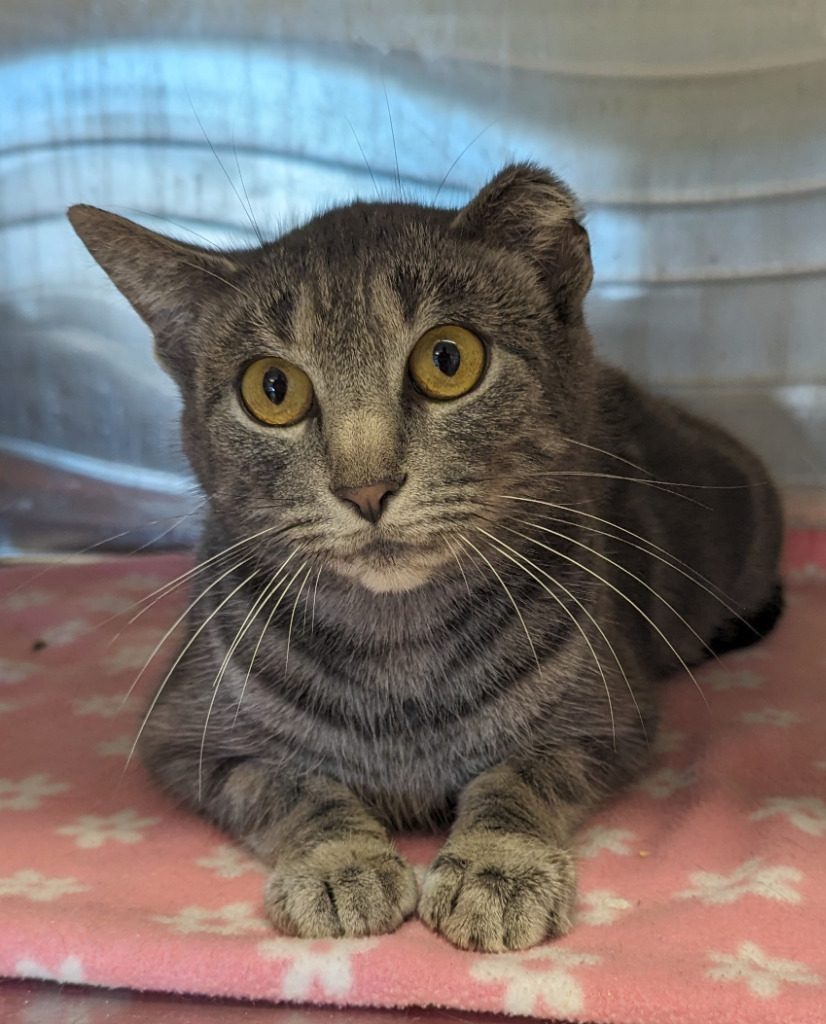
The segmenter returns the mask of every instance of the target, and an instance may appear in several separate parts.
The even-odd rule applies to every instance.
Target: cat
[[[552,173],[528,163],[502,169],[462,210],[399,202],[360,202],[330,210],[258,249],[218,252],[175,241],[92,206],[72,206],[68,215],[82,241],[154,333],[156,357],[181,388],[183,444],[208,502],[185,640],[145,717],[138,742],[145,765],[160,786],[244,844],[269,867],[264,904],[275,928],[302,938],[390,933],[413,914],[458,947],[485,951],[522,950],[570,929],[577,883],[572,841],[579,824],[644,770],[655,732],[664,678],[768,632],[782,609],[778,562],[782,528],[779,499],[761,462],[730,435],[640,388],[595,356],[582,308],[592,277],[588,237],[574,193]],[[444,828],[452,828],[418,890],[415,874],[390,841],[393,830]]]

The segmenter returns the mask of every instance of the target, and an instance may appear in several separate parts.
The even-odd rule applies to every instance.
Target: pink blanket
[[[787,547],[789,610],[769,641],[697,672],[710,709],[687,678],[669,684],[665,717],[652,770],[634,789],[595,819],[580,838],[581,900],[577,926],[566,939],[525,952],[494,955],[462,953],[411,920],[391,937],[310,942],[275,935],[262,915],[262,869],[209,825],[177,809],[150,785],[139,765],[123,766],[135,729],[135,713],[161,673],[156,659],[122,711],[123,695],[181,604],[180,594],[155,605],[110,644],[115,625],[91,628],[181,571],[189,563],[177,556],[122,559],[46,571],[26,567],[0,570],[0,975],[276,1000],[391,1007],[428,1005],[620,1024],[678,1021],[682,1024],[824,1022],[826,1014],[826,535],[797,534]],[[399,838],[399,847],[415,864],[424,865],[437,847],[437,840]]]

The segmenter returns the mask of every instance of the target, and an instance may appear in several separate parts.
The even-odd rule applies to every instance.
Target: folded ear
[[[226,256],[158,234],[117,215],[86,205],[74,205],[67,211],[71,224],[94,258],[151,329],[156,339],[156,353],[167,370],[180,363],[183,353],[175,350],[183,341],[186,329],[219,295],[237,287],[232,281],[239,269],[238,265]]]
[[[565,323],[577,317],[593,276],[588,235],[580,223],[582,211],[575,196],[560,179],[536,165],[525,163],[508,166],[491,180],[456,216],[452,226],[465,237],[478,238],[496,247],[520,252],[536,266],[553,294],[560,317]]]

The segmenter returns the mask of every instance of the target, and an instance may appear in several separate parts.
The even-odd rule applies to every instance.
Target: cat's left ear
[[[561,319],[566,322],[576,318],[593,277],[588,235],[581,223],[582,211],[575,196],[561,180],[546,170],[533,164],[525,163],[508,166],[489,182],[456,216],[452,226],[465,237],[478,238],[495,247],[519,252],[535,264],[552,292]]]
[[[87,205],[74,205],[67,211],[70,222],[90,253],[150,328],[156,338],[156,353],[162,364],[172,371],[185,357],[176,344],[185,328],[211,303],[228,290],[237,288],[232,282],[240,267],[229,257],[158,234],[115,214]]]

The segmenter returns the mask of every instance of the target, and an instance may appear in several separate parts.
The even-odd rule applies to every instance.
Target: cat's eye
[[[296,423],[309,412],[313,401],[313,389],[309,377],[299,368],[288,361],[277,358],[263,358],[255,361],[244,370],[240,386],[243,402],[248,412],[258,421],[271,426],[286,426]]]
[[[435,327],[425,333],[415,345],[409,358],[409,372],[415,384],[428,397],[441,400],[453,399],[468,393],[481,379],[486,363],[486,350],[480,339],[467,329],[453,325]]]

